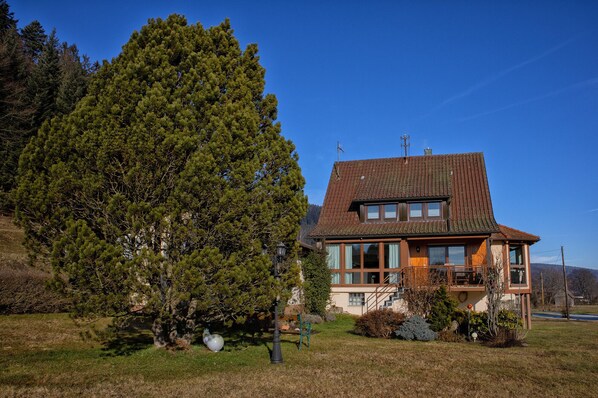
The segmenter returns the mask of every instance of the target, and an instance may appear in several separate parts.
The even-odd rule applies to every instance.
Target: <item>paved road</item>
[[[564,319],[563,314],[556,312],[532,312],[532,317],[544,318],[553,319]],[[590,321],[598,321],[598,315],[587,315],[571,314],[569,318],[573,320]]]

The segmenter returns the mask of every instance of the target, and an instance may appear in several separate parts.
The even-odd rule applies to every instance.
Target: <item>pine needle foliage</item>
[[[181,340],[190,341],[197,324],[244,322],[247,316],[270,307],[274,299],[297,283],[297,269],[289,262],[280,284],[273,278],[271,257],[279,240],[292,249],[287,258],[294,258],[299,222],[307,209],[303,179],[294,145],[283,137],[277,118],[277,99],[271,94],[264,95],[265,71],[260,65],[255,44],[242,51],[228,21],[206,30],[199,24],[189,25],[183,16],[173,15],[164,20],[151,20],[138,32],[134,32],[119,57],[104,63],[90,83],[88,92],[71,113],[46,122],[25,149],[20,161],[17,217],[26,232],[28,246],[34,254],[50,254],[55,276],[55,284],[70,295],[77,315],[147,316],[153,320],[154,343],[158,346],[174,346]]]

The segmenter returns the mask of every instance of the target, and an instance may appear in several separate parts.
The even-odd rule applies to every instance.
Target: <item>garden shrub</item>
[[[443,331],[438,332],[438,340],[445,342],[461,342],[465,341],[465,337],[457,331],[445,330],[441,330]]]
[[[430,341],[437,339],[437,333],[430,329],[430,325],[421,317],[417,315],[415,315],[405,321],[395,332],[398,337],[407,340]]]
[[[405,320],[405,315],[390,309],[379,309],[367,313],[357,319],[355,323],[354,332],[364,336],[382,338],[390,338],[392,334]]]
[[[428,321],[432,330],[438,332],[446,329],[450,326],[453,319],[455,311],[458,305],[456,300],[449,296],[446,288],[443,284],[439,289],[435,291],[431,308],[428,317]]]
[[[500,326],[497,335],[490,337],[486,342],[485,340],[484,345],[497,348],[520,347],[526,346],[524,341],[526,334],[525,332],[518,328],[511,328]]]
[[[471,312],[471,316],[469,319],[466,311],[463,311],[463,320],[462,322],[458,320],[460,324],[460,328],[459,330],[462,334],[467,335],[468,329],[468,321],[469,323],[469,328],[470,332],[477,332],[480,339],[487,340],[491,338],[488,327],[487,312]],[[503,309],[499,311],[498,318],[498,324],[499,328],[507,330],[514,330],[523,325],[518,314],[509,310]],[[454,313],[459,314],[460,309]],[[461,315],[456,316],[460,319]]]

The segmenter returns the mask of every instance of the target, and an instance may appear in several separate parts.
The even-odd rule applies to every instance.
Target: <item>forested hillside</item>
[[[87,57],[80,55],[77,45],[59,41],[57,32],[53,29],[48,33],[38,20],[33,21],[21,29],[17,27],[18,20],[5,0],[0,0],[0,183],[0,213],[11,213],[14,205],[11,193],[15,187],[19,156],[27,143],[43,123],[58,115],[66,114],[73,110],[77,102],[86,92],[89,78],[97,68],[97,64],[93,65]]]

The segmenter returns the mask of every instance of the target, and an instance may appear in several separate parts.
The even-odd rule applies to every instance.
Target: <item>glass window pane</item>
[[[385,243],[384,250],[385,255],[384,266],[386,268],[400,268],[400,244],[396,243]]]
[[[523,268],[511,268],[510,273],[511,280],[511,284],[526,284],[526,276],[525,269]]]
[[[379,205],[371,205],[367,206],[367,218],[370,219],[379,219]]]
[[[365,293],[349,293],[349,305],[352,306],[361,306],[365,305]]]
[[[378,257],[379,252],[378,243],[373,243],[371,244],[363,244],[364,252],[364,268],[379,268],[379,255]]]
[[[443,265],[445,264],[446,248],[443,246],[431,246],[428,248],[429,258],[429,265]]]
[[[340,269],[340,245],[327,245],[326,250],[328,254],[327,260],[328,266],[331,269]]]
[[[331,284],[340,284],[340,273],[331,273]]]
[[[364,275],[364,281],[362,282],[372,285],[376,285],[380,283],[380,273],[378,272],[366,272]]]
[[[432,202],[428,203],[428,217],[440,217],[440,211],[441,205],[440,207],[440,202]]]
[[[397,217],[397,205],[395,204],[385,204],[384,207],[384,218],[387,219],[396,219]]]
[[[394,272],[390,273],[386,272],[384,274],[384,279],[388,278],[388,283],[392,284],[396,284],[400,282],[401,280],[401,274],[398,272]]]
[[[360,284],[361,282],[361,273],[359,272],[352,272],[350,273],[345,273],[345,284]]]
[[[409,217],[412,218],[421,218],[422,216],[422,203],[410,203],[409,206]]]
[[[465,247],[463,246],[449,246],[448,251],[449,260],[449,264],[460,265],[464,265],[465,263]]]
[[[352,244],[351,247],[351,255],[350,257],[346,257],[346,262],[348,262],[347,270],[348,269],[357,269],[361,268],[361,244]]]
[[[523,263],[523,256],[522,247],[520,246],[510,246],[509,250],[510,252],[510,264],[522,265]]]

